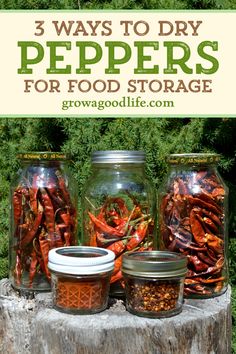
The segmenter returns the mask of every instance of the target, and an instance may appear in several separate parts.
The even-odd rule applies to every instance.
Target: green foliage
[[[235,329],[236,325],[236,286],[233,286],[232,289],[232,325],[233,329],[232,334],[232,354],[235,354],[236,352],[236,333]]]
[[[90,155],[95,150],[118,149],[127,149],[142,150],[146,151],[147,161],[146,172],[151,178],[157,189],[165,175],[167,167],[165,157],[170,153],[199,152],[216,152],[222,155],[220,170],[230,189],[230,201],[229,216],[230,220],[229,231],[231,241],[230,248],[230,259],[231,279],[232,283],[236,283],[236,264],[235,260],[236,246],[236,203],[234,197],[236,193],[235,177],[236,173],[236,146],[234,134],[236,127],[236,119],[194,118],[190,119],[156,118],[92,118],[88,119],[82,118],[68,118],[32,119],[0,119],[0,136],[2,144],[0,146],[0,209],[1,213],[0,226],[0,269],[2,275],[6,275],[6,264],[9,221],[9,192],[10,184],[19,166],[16,155],[20,150],[31,151],[62,151],[70,153],[72,158],[72,170],[77,181],[80,196],[84,185],[90,173]]]
[[[231,284],[236,284],[236,264],[235,260],[236,250],[236,238],[231,238],[229,246],[229,264],[230,278]]]
[[[72,170],[78,183],[79,195],[81,193],[83,186],[90,173],[90,153],[99,149],[144,149],[147,157],[147,173],[152,179],[157,189],[166,172],[166,165],[165,158],[169,153],[198,152],[216,152],[223,155],[219,170],[226,181],[230,191],[229,210],[229,227],[230,245],[229,250],[231,283],[236,285],[236,203],[235,199],[236,191],[236,184],[235,180],[236,172],[236,143],[235,139],[236,119],[153,119],[106,118],[100,119],[65,119],[57,118],[53,119],[0,119],[0,214],[0,279],[7,275],[8,259],[9,199],[10,184],[19,166],[15,155],[19,150],[38,151],[49,150],[69,152],[72,157]],[[103,0],[0,0],[0,9],[123,9],[236,9],[236,0]],[[233,325],[236,326],[236,287],[233,286],[233,307]],[[236,333],[234,329],[232,350],[236,354]]]
[[[87,9],[235,9],[236,5],[234,0],[164,0],[110,0],[112,1],[104,0],[1,0],[0,5],[0,9],[80,9],[78,8]]]

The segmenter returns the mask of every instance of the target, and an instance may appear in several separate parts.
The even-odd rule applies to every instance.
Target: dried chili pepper
[[[128,250],[127,245],[127,241],[126,239],[124,240],[120,240],[113,243],[107,247],[106,248],[114,252],[116,256],[119,256],[125,249],[126,247]]]
[[[17,251],[16,258],[16,263],[14,271],[14,275],[16,280],[16,284],[19,286],[21,283],[22,268],[21,265],[20,257]]]
[[[38,176],[36,173],[33,177],[33,180],[31,188],[29,188],[30,206],[31,210],[35,213],[33,214],[37,214],[38,208],[38,202],[37,197],[38,189],[37,184]]]
[[[55,222],[54,215],[54,210],[52,202],[45,188],[40,188],[42,204],[43,204],[45,217],[47,229],[49,233],[53,233],[54,231],[54,226]]]
[[[28,226],[27,232],[23,238],[19,241],[20,247],[21,249],[25,247],[26,245],[30,244],[33,240],[33,239],[38,231],[39,228],[41,223],[43,214],[41,210],[39,210],[39,212],[34,221],[31,225]]]
[[[100,230],[108,235],[111,235],[113,237],[120,237],[124,236],[124,232],[117,230],[114,228],[103,222],[95,217],[92,213],[88,212],[88,214],[91,220],[99,230]]]
[[[90,239],[89,246],[93,247],[97,247],[98,246],[97,241],[97,234],[94,230],[94,232],[91,236]]]
[[[126,246],[127,250],[129,251],[137,247],[143,240],[146,234],[148,226],[148,222],[146,220],[145,222],[141,222],[138,226],[136,231],[135,232],[132,236],[132,237],[129,241]]]
[[[185,254],[188,258],[188,271],[185,283],[185,294],[193,294],[210,296],[222,291],[224,282],[226,281],[225,268],[225,243],[224,238],[225,208],[224,203],[225,189],[221,181],[211,169],[197,170],[199,171],[184,169],[174,173],[170,178],[167,193],[161,195],[160,204],[160,233],[163,244],[162,247],[167,249]]]
[[[14,217],[14,221],[15,225],[19,225],[18,224],[20,220],[22,209],[22,191],[19,189],[18,189],[14,191],[13,198]]]
[[[59,187],[62,193],[63,197],[63,198],[65,201],[67,206],[70,206],[71,204],[70,195],[67,189],[66,184],[61,172],[58,169],[55,173],[58,179]]]
[[[65,233],[64,231],[65,245],[66,246],[70,246],[71,245],[70,236],[71,238],[70,232],[66,231]]]
[[[193,236],[196,242],[201,246],[202,246],[206,243],[207,239],[205,235],[205,231],[202,224],[199,219],[199,215],[194,212],[194,210],[191,210],[190,215],[190,224]]]
[[[70,216],[69,212],[65,213],[60,213],[60,216],[63,221],[67,227],[68,226],[69,226],[71,222],[71,214]]]
[[[121,268],[122,262],[122,255],[120,255],[115,259],[114,266],[114,270],[112,274],[112,275],[116,275],[114,274],[118,273]]]
[[[14,278],[14,285],[18,287],[30,288],[35,289],[34,281],[36,274],[46,278],[50,283],[50,273],[47,268],[48,258],[48,253],[51,248],[56,247],[75,245],[76,217],[75,207],[70,200],[69,193],[64,182],[62,174],[56,175],[55,169],[50,170],[50,176],[45,173],[40,174],[40,171],[34,169],[30,180],[23,179],[14,191],[12,196],[14,223],[14,246],[15,258],[14,267],[11,272]]]
[[[112,275],[110,282],[111,284],[116,282],[121,279],[122,279],[122,273],[120,269],[116,274]]]
[[[49,272],[48,269],[48,255],[50,248],[50,247],[49,243],[45,237],[45,236],[40,235],[39,237],[39,241],[40,249],[44,266],[44,268],[45,274],[49,281],[50,281],[51,277]]]
[[[38,263],[37,255],[34,249],[31,254],[31,258],[29,272],[29,287],[31,288],[33,284],[33,281],[37,270],[36,267]]]
[[[89,217],[88,228],[90,234],[89,243],[90,246],[96,246],[105,248],[113,251],[116,255],[115,264],[115,269],[111,278],[111,283],[115,283],[122,280],[121,267],[121,262],[122,256],[125,252],[146,249],[153,250],[153,220],[147,212],[142,209],[141,205],[138,205],[135,199],[136,204],[130,210],[123,199],[120,197],[107,197],[107,198],[103,205],[98,209],[99,211],[98,215],[96,216],[89,211],[87,212]]]

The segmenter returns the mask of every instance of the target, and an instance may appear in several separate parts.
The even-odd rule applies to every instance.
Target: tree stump
[[[125,310],[125,306],[122,300],[111,299],[107,310],[96,315],[71,315],[58,312],[52,308],[51,293],[35,293],[29,298],[21,297],[12,289],[8,279],[2,279],[0,283],[0,353],[5,354],[94,354],[150,354],[227,354],[231,352],[231,292],[230,287],[225,294],[215,298],[204,300],[185,300],[182,313],[173,317],[164,319],[151,319],[139,317],[131,314]]]

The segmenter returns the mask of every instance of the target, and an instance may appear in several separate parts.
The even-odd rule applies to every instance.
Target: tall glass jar
[[[9,246],[9,277],[14,288],[22,290],[43,291],[50,290],[50,273],[48,270],[48,253],[50,249],[57,247],[76,245],[77,213],[77,197],[76,186],[68,169],[68,156],[62,153],[52,152],[28,152],[17,155],[21,163],[21,167],[15,180],[11,188],[11,222]]]
[[[92,173],[84,189],[82,198],[83,206],[83,244],[92,246],[105,248],[113,251],[116,255],[114,272],[111,278],[111,294],[116,295],[123,294],[121,266],[123,254],[128,251],[147,250],[151,250],[155,245],[155,226],[156,200],[155,191],[150,181],[145,174],[145,153],[140,151],[113,150],[115,151],[97,151],[92,154]]]
[[[169,172],[159,192],[159,229],[162,249],[179,252],[187,256],[188,260],[188,271],[186,276],[184,293],[186,297],[203,298],[213,297],[223,293],[227,289],[228,277],[227,243],[227,232],[228,214],[227,210],[228,194],[228,190],[217,170],[217,164],[220,158],[218,154],[206,154],[174,154],[170,155],[168,160],[170,165]]]

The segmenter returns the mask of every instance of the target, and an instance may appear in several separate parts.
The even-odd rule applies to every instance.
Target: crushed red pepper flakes
[[[152,312],[156,313],[164,311],[168,311],[176,309],[179,305],[180,281],[148,281],[127,279],[125,282],[126,289],[127,303],[129,307],[135,311],[140,312]]]

